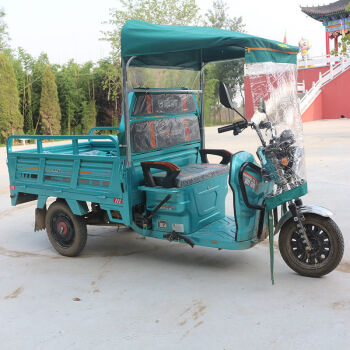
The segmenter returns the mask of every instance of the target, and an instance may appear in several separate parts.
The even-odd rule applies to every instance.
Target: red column
[[[326,54],[328,59],[330,56],[330,45],[329,34],[330,33],[326,32]],[[327,61],[328,66],[330,64],[328,60]]]

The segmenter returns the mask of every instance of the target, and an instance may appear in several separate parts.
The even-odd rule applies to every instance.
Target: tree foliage
[[[157,24],[182,25],[194,25],[199,23],[201,19],[200,12],[195,0],[180,0],[176,1],[162,0],[120,0],[121,8],[110,10],[110,18],[108,22],[112,29],[107,31],[103,32],[103,40],[110,42],[112,49],[112,54],[113,64],[107,72],[104,82],[104,88],[108,90],[109,94],[113,99],[120,98],[121,92],[121,70],[120,66],[121,52],[121,31],[124,24],[128,21],[133,19],[138,20],[142,20]]]
[[[57,87],[55,80],[55,76],[51,69],[50,65],[47,65],[43,72],[42,84],[40,104],[40,113],[42,125],[41,129],[44,134],[51,134],[49,135],[59,134],[61,130],[61,114],[59,102],[58,98]]]
[[[112,29],[104,32],[104,40],[110,41],[112,48],[112,56],[119,61],[121,53],[121,46],[120,41],[122,26],[128,21],[133,19],[138,20],[142,20],[156,24],[185,25],[198,24],[200,20],[199,8],[194,0],[180,0],[176,1],[162,0],[120,0],[121,9],[110,9],[110,18],[108,22],[111,25]]]
[[[18,109],[19,104],[19,100],[16,79],[13,67],[7,58],[5,54],[0,53],[0,121],[0,141],[4,142],[7,137],[12,134],[19,133],[23,133],[23,118]]]
[[[96,115],[97,115],[95,102],[96,101],[92,100],[91,101],[83,103],[82,116],[81,122],[82,130],[82,134],[88,134],[88,133],[91,128],[96,126]]]
[[[7,29],[7,25],[4,20],[5,15],[5,11],[2,9],[0,9],[0,51],[4,51],[3,50],[8,48],[9,35]]]
[[[244,64],[243,60],[236,60],[232,61],[215,63],[208,65],[205,71],[205,95],[204,99],[206,108],[205,109],[205,115],[207,120],[211,123],[210,119],[213,119],[221,107],[218,103],[218,82],[223,81],[229,88],[232,97],[235,98],[239,94],[244,102]],[[226,1],[218,0],[213,2],[212,8],[208,10],[205,16],[204,22],[206,26],[229,30],[239,32],[244,32],[245,28],[242,17],[228,17],[229,7]],[[216,88],[212,89],[214,85]],[[209,108],[209,103],[211,107]]]

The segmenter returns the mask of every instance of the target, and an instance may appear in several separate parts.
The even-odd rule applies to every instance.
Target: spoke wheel
[[[296,230],[292,233],[290,242],[292,249],[294,255],[304,264],[313,265],[322,263],[326,263],[331,251],[331,243],[328,235],[326,231],[319,227],[315,225],[310,224],[306,224],[304,227],[308,238],[313,249],[308,250],[306,244],[300,234]]]
[[[291,220],[284,224],[281,230],[279,238],[279,245],[281,254],[287,265],[299,274],[310,277],[319,277],[329,273],[336,268],[342,259],[344,248],[343,238],[340,230],[333,220],[314,214],[305,214],[305,219],[304,226],[306,233],[311,245],[311,250],[307,249],[307,245],[303,238],[296,229],[295,223]]]
[[[49,240],[53,246],[61,255],[68,256],[78,256],[86,244],[87,236],[87,231],[85,222],[83,218],[72,213],[65,201],[57,200],[56,202],[52,203],[47,212],[46,217],[46,227]]]

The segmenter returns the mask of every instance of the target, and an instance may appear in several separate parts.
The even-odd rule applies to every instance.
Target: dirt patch
[[[25,209],[31,207],[35,207],[35,202],[30,202],[28,203],[19,205],[21,206],[12,207],[3,211],[0,212],[0,218],[1,218],[13,215],[14,214],[23,209]]]
[[[2,247],[0,247],[0,255],[16,258],[35,257],[46,257],[52,259],[62,259],[65,257],[61,256],[57,255],[58,256],[51,256],[38,253],[25,252],[21,251],[9,250]]]
[[[18,288],[8,295],[3,298],[5,299],[14,299],[18,297],[23,291],[25,289],[22,287],[20,287]]]
[[[194,325],[194,328],[196,328],[200,326],[202,323],[203,325],[203,321],[202,321],[198,322],[198,323]]]
[[[180,340],[184,338],[189,334],[191,330],[198,327],[204,323],[203,317],[204,317],[207,306],[203,304],[204,303],[200,300],[194,300],[191,306],[187,307],[180,315],[181,321],[177,323],[180,326],[187,326],[183,328],[188,328],[182,336]]]
[[[338,266],[336,270],[342,272],[346,273],[350,273],[350,263],[348,262],[344,262],[342,263]]]
[[[332,303],[332,309],[339,310],[346,310],[350,309],[350,300],[346,301],[346,300],[344,301],[337,301]]]

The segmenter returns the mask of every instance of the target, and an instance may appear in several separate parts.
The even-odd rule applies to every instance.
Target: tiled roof
[[[327,15],[345,12],[350,0],[339,0],[341,1],[336,1],[327,5],[308,7],[301,7],[302,12],[306,14],[311,16],[316,15]]]

